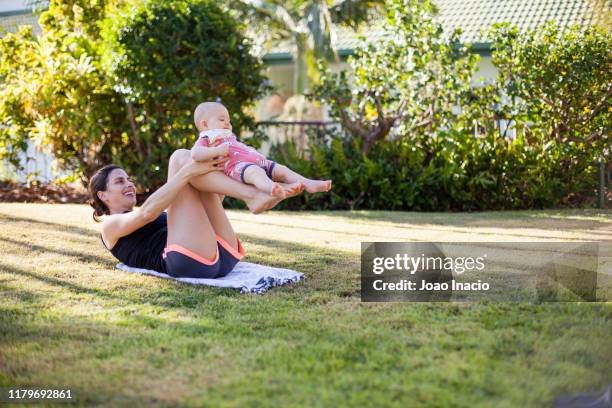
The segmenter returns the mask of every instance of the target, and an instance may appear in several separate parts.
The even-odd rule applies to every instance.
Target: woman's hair
[[[111,214],[110,213],[108,208],[97,195],[97,191],[106,191],[109,174],[115,169],[119,169],[122,167],[112,164],[110,164],[98,169],[89,181],[89,191],[91,195],[90,204],[94,209],[93,218],[95,222],[100,222],[99,216]]]

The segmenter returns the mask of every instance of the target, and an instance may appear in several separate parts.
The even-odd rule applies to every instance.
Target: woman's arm
[[[102,236],[110,248],[115,244],[118,239],[129,234],[134,231],[157,218],[172,202],[184,186],[188,184],[189,181],[192,177],[223,169],[219,165],[225,162],[227,158],[223,157],[218,159],[207,161],[192,162],[185,165],[170,179],[161,187],[148,197],[141,207],[137,208],[130,212],[119,214],[112,214],[105,219],[102,226]]]

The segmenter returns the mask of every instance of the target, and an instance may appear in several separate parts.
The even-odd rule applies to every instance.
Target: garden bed
[[[79,188],[75,186],[64,185],[33,183],[29,185],[24,183],[16,183],[8,181],[0,181],[0,202],[46,203],[86,203],[88,198],[88,194],[83,188]]]

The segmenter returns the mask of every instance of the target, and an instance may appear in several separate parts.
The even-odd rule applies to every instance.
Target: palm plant
[[[357,29],[360,24],[372,18],[379,10],[384,1],[378,0],[291,0],[287,1],[273,0],[230,0],[229,6],[238,12],[256,36],[267,45],[281,41],[290,41],[294,47],[294,57],[296,64],[294,76],[294,94],[302,94],[306,91],[309,82],[317,83],[319,76],[317,65],[318,60],[338,61],[338,54],[336,44],[336,33],[338,26],[342,25]]]

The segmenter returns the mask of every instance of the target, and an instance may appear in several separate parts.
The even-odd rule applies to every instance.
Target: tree
[[[375,143],[385,139],[393,129],[400,135],[413,135],[418,132],[435,136],[438,129],[451,127],[457,123],[453,108],[473,95],[470,82],[475,70],[477,56],[470,53],[468,47],[459,41],[459,30],[444,38],[441,25],[434,20],[435,7],[428,1],[404,0],[392,0],[388,3],[389,9],[388,23],[384,33],[384,41],[373,44],[365,42],[349,60],[350,69],[336,74],[326,70],[323,76],[322,83],[313,90],[312,97],[329,105],[332,115],[340,120],[344,129],[357,139],[361,140],[362,151],[367,153]]]
[[[317,60],[338,61],[337,51],[335,41],[337,29],[339,25],[349,26],[355,29],[362,23],[369,20],[378,8],[383,4],[385,0],[342,0],[338,1],[326,0],[293,0],[289,1],[271,0],[257,0],[253,1],[233,0],[228,3],[255,28],[256,35],[260,36],[264,33],[268,33],[267,43],[289,40],[295,47],[294,57],[296,62],[294,78],[294,94],[304,94],[308,86],[308,82],[317,83],[319,79]]]
[[[127,145],[121,138],[121,125],[125,117],[117,95],[113,90],[99,64],[99,32],[95,23],[100,16],[104,16],[109,1],[92,2],[85,0],[54,0],[40,18],[43,34],[35,39],[30,28],[23,28],[18,34],[10,34],[1,39],[0,83],[0,118],[10,126],[0,128],[0,141],[4,146],[3,152],[11,156],[17,165],[16,153],[26,148],[29,139],[53,153],[61,166],[86,176],[102,164],[112,161],[116,150],[120,151]]]
[[[250,44],[241,32],[241,26],[223,10],[210,1],[126,1],[52,0],[47,11],[41,14],[42,35],[36,40],[27,29],[0,40],[0,51],[3,57],[0,63],[0,119],[9,126],[0,128],[0,144],[4,156],[16,157],[15,152],[33,138],[50,150],[65,169],[77,172],[84,182],[101,165],[113,162],[123,166],[146,189],[152,189],[163,183],[170,153],[178,147],[190,147],[196,137],[191,115],[197,103],[204,100],[220,98],[230,108],[237,131],[253,122],[243,110],[267,89],[261,72],[261,62],[250,54]]]
[[[612,55],[610,51],[612,44],[612,33],[596,27],[574,27],[564,30],[553,22],[542,28],[519,33],[518,28],[500,24],[492,31],[493,41],[493,62],[498,69],[498,86],[507,96],[506,110],[512,113],[510,117],[514,122],[517,130],[529,136],[552,140],[560,144],[588,144],[601,149],[612,144]]]
[[[148,170],[144,176],[162,180],[159,170],[169,157],[173,148],[190,146],[194,140],[193,109],[201,101],[219,99],[228,107],[236,133],[243,127],[253,125],[253,120],[242,110],[250,105],[268,89],[261,71],[263,64],[250,53],[250,43],[241,32],[241,25],[212,1],[156,0],[152,1],[129,1],[103,23],[104,53],[103,62],[106,70],[125,104],[129,121],[128,136],[134,143],[134,151],[140,162],[139,166]]]

